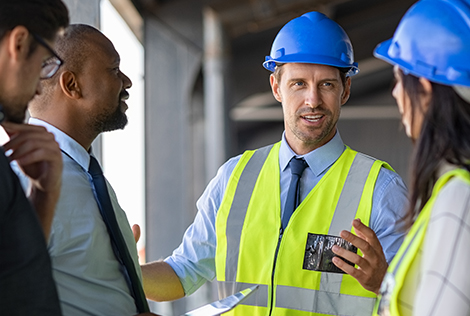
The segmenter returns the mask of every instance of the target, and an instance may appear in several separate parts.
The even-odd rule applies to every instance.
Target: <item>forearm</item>
[[[147,298],[156,301],[169,301],[178,299],[184,297],[184,291],[181,282],[171,266],[163,261],[153,261],[155,262],[148,263],[141,266],[142,269],[144,290]]]

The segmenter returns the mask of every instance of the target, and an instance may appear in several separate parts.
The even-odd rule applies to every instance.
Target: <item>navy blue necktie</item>
[[[111,238],[117,259],[123,264],[126,269],[130,282],[130,289],[136,303],[139,313],[149,312],[149,307],[139,278],[136,271],[135,266],[117,222],[114,210],[112,205],[104,176],[101,168],[97,160],[92,156],[90,156],[90,164],[88,172],[92,177],[96,197],[101,214],[106,225]]]
[[[301,159],[293,157],[289,163],[292,175],[290,184],[287,196],[283,215],[282,220],[282,230],[285,230],[292,214],[297,207],[300,203],[300,178],[303,172],[308,165],[302,157]]]

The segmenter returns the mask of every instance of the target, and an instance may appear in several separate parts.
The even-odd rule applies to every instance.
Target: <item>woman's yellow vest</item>
[[[385,315],[400,316],[398,300],[400,293],[406,278],[419,250],[422,246],[426,233],[427,228],[435,201],[440,191],[449,180],[454,177],[458,177],[470,185],[470,173],[462,169],[454,169],[441,176],[435,184],[430,198],[421,211],[406,237],[402,245],[390,265],[381,287],[379,298],[374,309],[374,315]]]
[[[280,240],[281,217],[279,153],[280,143],[276,144],[253,151],[245,152],[232,173],[216,219],[217,246],[216,253],[216,272],[219,288],[219,296],[224,297],[256,284],[260,285],[259,290],[226,315],[372,315],[375,299],[375,294],[366,290],[353,278],[347,274],[321,272],[303,269],[303,265],[308,233],[333,235],[337,236],[342,229],[353,230],[351,223],[354,218],[359,218],[368,226],[370,217],[373,191],[377,177],[382,166],[391,169],[389,165],[347,148],[297,208],[290,220]]]

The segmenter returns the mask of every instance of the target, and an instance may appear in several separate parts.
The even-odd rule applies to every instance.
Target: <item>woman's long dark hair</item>
[[[439,165],[444,161],[466,169],[470,171],[469,161],[470,157],[470,105],[457,94],[452,87],[431,82],[432,86],[432,99],[423,121],[420,135],[416,141],[411,163],[410,204],[405,219],[405,226],[410,227],[413,222],[431,196],[433,186],[438,176]],[[423,92],[423,88],[418,78],[412,75],[405,75],[400,71],[403,81],[403,89],[410,98],[413,119],[418,111],[422,111],[418,96]]]

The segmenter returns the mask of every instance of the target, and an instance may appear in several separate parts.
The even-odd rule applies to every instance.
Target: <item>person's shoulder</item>
[[[470,205],[470,183],[458,177],[452,177],[442,188],[437,195],[435,205],[438,206],[442,205],[444,207],[441,209],[452,209],[454,210],[458,208],[468,208],[468,205]]]
[[[375,188],[375,195],[383,197],[387,195],[387,192],[395,194],[396,192],[400,192],[404,196],[406,197],[407,187],[404,181],[400,175],[392,169],[392,167],[385,161],[361,152],[357,152],[357,154],[367,159],[371,159],[375,162],[378,161],[382,163],[382,164],[377,176]]]
[[[357,152],[357,154],[362,156],[362,157],[370,159],[374,161],[379,161],[383,164],[382,165],[379,172],[379,178],[385,182],[389,183],[392,182],[397,183],[401,185],[404,184],[402,177],[396,172],[393,170],[389,163],[385,161],[361,152]]]
[[[218,170],[216,175],[213,180],[215,180],[215,182],[220,182],[224,184],[225,186],[240,160],[243,156],[254,152],[261,149],[268,148],[268,150],[271,145],[270,146],[266,146],[258,149],[252,150],[247,150],[240,154],[232,157],[225,162]]]
[[[219,170],[220,171],[221,170],[227,172],[231,174],[236,166],[240,161],[240,160],[244,155],[248,155],[260,150],[267,150],[269,151],[272,147],[274,145],[270,145],[262,147],[261,147],[257,149],[248,149],[246,150],[242,153],[238,155],[231,158],[224,163]]]
[[[222,179],[223,179],[223,182],[227,182],[228,179],[232,173],[239,161],[243,154],[240,154],[229,159],[218,169],[217,174],[215,178]]]
[[[379,175],[382,174],[385,178],[390,179],[390,181],[394,180],[398,181],[403,182],[403,180],[401,176],[395,171],[388,168],[384,165],[383,164],[380,170]]]
[[[383,165],[380,170],[377,179],[377,187],[380,188],[385,191],[388,190],[394,190],[399,189],[404,192],[405,196],[407,191],[407,187],[404,181],[400,175],[399,174]]]
[[[349,150],[356,153],[358,155],[364,158],[369,159],[375,161],[379,161],[385,164],[389,164],[385,161],[380,159],[365,153],[358,151],[355,150],[348,147],[347,148],[346,146],[347,150]]]
[[[452,187],[456,187],[460,189],[465,191],[469,191],[470,189],[470,184],[469,179],[470,181],[470,176],[469,174],[468,178],[464,179],[460,177],[456,176],[452,177],[448,182],[447,185]]]

